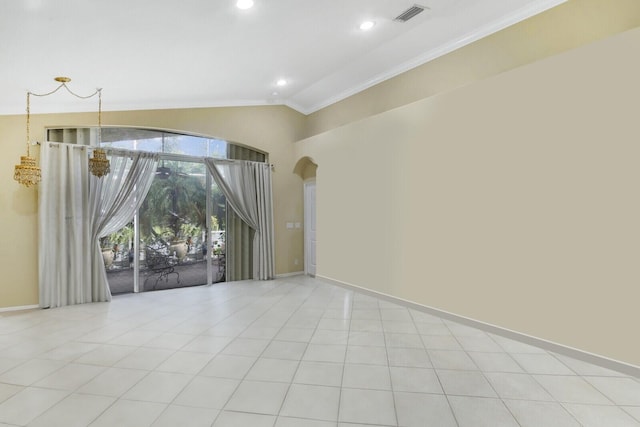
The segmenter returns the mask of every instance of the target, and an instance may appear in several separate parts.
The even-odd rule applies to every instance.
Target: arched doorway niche
[[[311,180],[316,178],[316,173],[318,166],[312,158],[305,156],[298,160],[294,168],[293,172],[302,178],[303,181]]]

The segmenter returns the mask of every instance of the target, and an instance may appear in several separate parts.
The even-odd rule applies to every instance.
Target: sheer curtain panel
[[[40,306],[44,308],[99,301],[107,301],[111,299],[99,245],[99,238],[124,226],[133,216],[133,212],[142,201],[150,185],[157,162],[157,155],[138,152],[114,153],[110,155],[111,173],[99,180],[88,172],[88,146],[47,142],[42,146],[41,157],[43,179],[39,194],[39,280]]]
[[[271,169],[269,164],[258,162],[205,158],[205,163],[209,171],[220,188],[227,198],[227,202],[241,219],[256,231],[253,240],[253,276],[255,280],[264,280],[273,279],[275,274],[272,193]]]
[[[100,246],[100,238],[119,230],[131,221],[136,211],[142,203],[153,181],[159,155],[155,153],[137,152],[120,152],[110,151],[111,173],[102,178],[98,178],[90,174],[90,194],[89,201],[90,207],[93,253],[91,268],[92,296],[98,301],[106,301],[111,299],[102,253]]]

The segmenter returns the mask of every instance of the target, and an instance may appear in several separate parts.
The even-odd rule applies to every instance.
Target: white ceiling
[[[0,114],[24,114],[26,92],[44,93],[56,88],[55,76],[71,76],[70,88],[80,94],[89,94],[99,87],[103,88],[103,110],[116,110],[282,104],[308,114],[396,75],[561,3],[566,0],[417,0],[418,4],[430,8],[406,23],[395,22],[393,18],[414,4],[414,0],[255,0],[255,7],[245,11],[236,8],[234,0],[21,0],[1,0],[0,5]],[[31,112],[96,111],[97,102],[76,99],[60,91],[51,97],[32,99]],[[375,20],[376,26],[366,33],[357,29],[362,20]],[[290,83],[282,89],[275,86],[279,78],[286,78]]]

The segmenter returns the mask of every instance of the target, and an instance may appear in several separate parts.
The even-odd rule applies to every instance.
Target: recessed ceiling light
[[[275,91],[273,93],[272,91],[272,96],[278,96],[279,94],[279,92]]]
[[[254,1],[252,0],[238,0],[236,4],[236,6],[240,9],[244,10],[249,9],[254,6]]]
[[[286,82],[288,81],[284,79],[280,79],[276,82],[277,86],[281,87],[286,86],[288,82]]]
[[[365,31],[372,29],[375,25],[375,22],[373,21],[364,21],[359,25],[360,30]]]

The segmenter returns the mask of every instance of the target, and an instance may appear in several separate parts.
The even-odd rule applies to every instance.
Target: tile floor
[[[0,315],[0,426],[71,427],[206,427],[240,426],[261,427],[388,426],[593,427],[640,426],[640,380],[547,351],[302,276],[266,282],[240,282],[115,297],[112,302]]]

